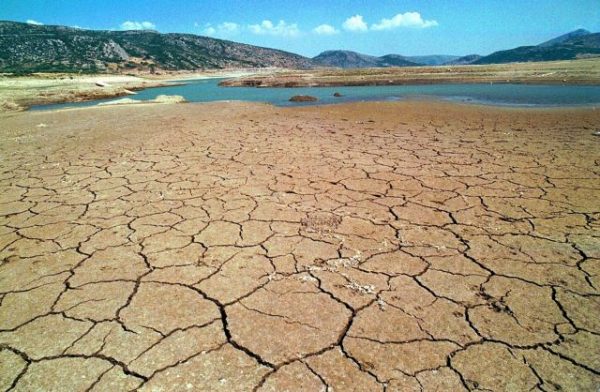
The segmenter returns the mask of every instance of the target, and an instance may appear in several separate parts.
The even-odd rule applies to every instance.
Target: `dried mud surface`
[[[221,391],[597,391],[600,383],[600,138],[591,135],[600,122],[600,110],[514,110],[407,101],[286,109],[243,103],[101,108],[16,114],[0,118],[0,390],[21,391]]]

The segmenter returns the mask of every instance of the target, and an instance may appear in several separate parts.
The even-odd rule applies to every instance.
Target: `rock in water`
[[[298,96],[294,96],[289,99],[290,102],[313,102],[318,101],[318,98],[312,96],[304,95],[296,95]]]
[[[335,97],[341,97],[344,95],[340,94],[342,93],[336,92],[332,95]]]

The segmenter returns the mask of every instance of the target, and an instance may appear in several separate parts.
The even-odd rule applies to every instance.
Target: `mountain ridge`
[[[472,64],[498,64],[516,62],[530,62],[547,61],[572,60],[582,58],[600,56],[600,33],[578,34],[571,32],[535,46],[523,46],[508,50],[498,51],[474,61]]]
[[[7,21],[0,21],[0,72],[108,72],[194,70],[232,68],[259,68],[270,67],[293,68],[310,68],[314,65],[311,60],[303,56],[289,52],[190,34],[169,33],[164,34],[151,30],[134,30],[120,31],[79,29],[63,26],[46,26]]]
[[[343,68],[380,67],[401,66],[399,67],[412,66],[421,66],[428,65],[430,66],[441,65],[453,60],[460,58],[460,56],[446,55],[406,56],[392,53],[381,56],[374,56],[347,50],[327,50],[312,58],[316,65],[325,66],[333,66]]]
[[[444,65],[468,65],[473,63],[483,57],[477,54],[471,54],[469,55],[463,56],[443,64]]]
[[[176,71],[198,71],[211,69],[262,68],[269,67],[303,69],[323,67],[354,68],[379,67],[404,67],[445,65],[496,64],[515,62],[563,60],[600,56],[600,34],[578,29],[533,46],[526,46],[494,52],[486,56],[473,54],[461,57],[449,55],[409,56],[390,54],[382,56],[373,56],[346,50],[327,50],[312,58],[305,57],[294,53],[192,34],[178,33],[163,33],[153,30],[130,30],[124,31],[102,30],[92,30],[56,25],[38,25],[9,21],[0,21],[0,72],[19,73],[46,72],[103,72],[122,73]]]
[[[386,67],[395,66],[419,66],[420,64],[407,60],[404,56],[394,54],[390,54],[378,57],[376,56],[367,55],[352,51],[344,50],[327,50],[312,58],[315,65],[320,66],[346,68]]]
[[[569,40],[569,39],[587,35],[592,34],[591,32],[585,29],[578,29],[554,38],[537,45],[539,47],[547,47],[562,43]]]

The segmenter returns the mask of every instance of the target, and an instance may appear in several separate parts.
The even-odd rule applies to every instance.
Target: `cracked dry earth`
[[[18,114],[1,118],[0,167],[0,390],[21,391],[525,391],[598,391],[600,378],[600,140],[590,134],[600,123],[600,110],[520,110],[423,103],[371,103],[288,109],[255,104],[227,103],[100,108]]]

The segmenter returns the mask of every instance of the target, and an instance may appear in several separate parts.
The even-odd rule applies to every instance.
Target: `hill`
[[[444,63],[444,65],[492,64],[497,64],[515,62],[532,62],[575,59],[579,58],[594,57],[599,55],[598,34],[593,34],[584,29],[579,29],[549,40],[534,46],[524,46],[512,49],[495,52],[487,56],[481,56],[474,54],[461,57]]]
[[[409,60],[405,57],[400,55],[393,54],[389,54],[377,58],[377,67],[397,67],[416,66],[423,65]]]
[[[443,64],[444,65],[466,65],[471,64],[480,59],[482,56],[475,54],[470,54],[472,55],[468,55],[454,59]]]
[[[315,64],[328,67],[351,68],[377,67],[378,60],[377,57],[361,54],[356,52],[339,50],[332,50],[330,51],[326,51],[321,53],[312,59]]]
[[[446,64],[452,61],[456,60],[460,58],[460,56],[450,55],[426,55],[424,56],[404,56],[404,58],[410,61],[420,64],[432,66],[441,65]]]
[[[328,67],[349,68],[367,68],[390,67],[398,67],[415,66],[422,65],[408,60],[404,56],[392,54],[379,57],[366,55],[351,51],[335,50],[330,51],[325,51],[312,59],[315,65]]]
[[[144,30],[132,31],[102,31],[86,30],[61,26],[47,26],[5,21],[0,21],[0,72],[119,72],[173,70],[191,70],[256,67],[308,68],[313,65],[310,59],[293,53],[189,34],[162,34],[155,31]]]
[[[549,47],[554,45],[563,43],[571,39],[591,34],[588,30],[583,29],[579,29],[557,37],[537,45],[539,47]]]
[[[545,61],[568,60],[591,57],[600,56],[600,33],[596,33],[582,34],[582,31],[576,31],[543,43],[536,46],[524,46],[508,50],[498,51],[474,61],[473,64],[495,64],[515,62],[532,62]]]

